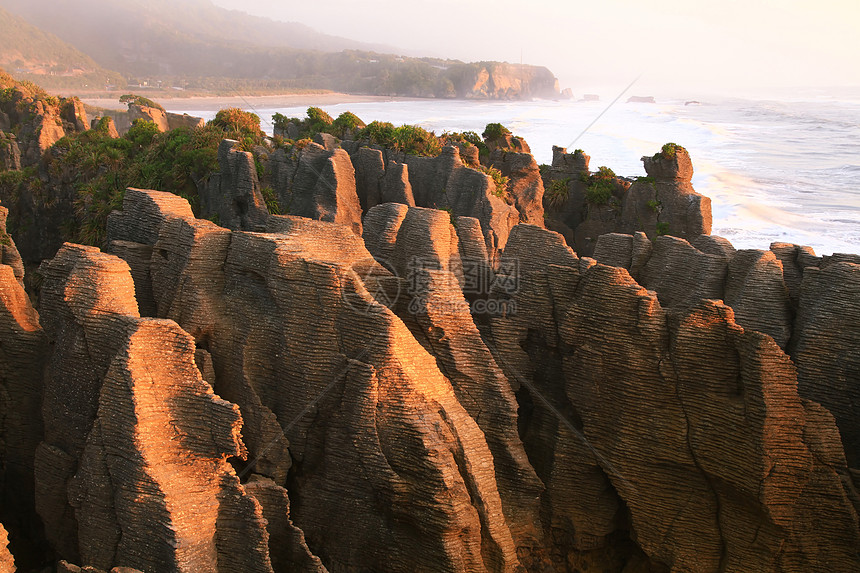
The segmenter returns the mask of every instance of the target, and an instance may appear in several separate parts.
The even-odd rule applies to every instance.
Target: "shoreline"
[[[314,94],[292,94],[253,96],[199,96],[176,98],[153,98],[169,112],[207,111],[216,112],[224,108],[236,107],[248,110],[252,110],[257,107],[267,108],[342,104],[347,103],[356,103],[402,101],[410,98],[404,98],[388,96],[357,95],[334,92],[326,92]],[[84,104],[105,109],[123,111],[127,109],[126,104],[119,103],[118,98],[80,98]]]

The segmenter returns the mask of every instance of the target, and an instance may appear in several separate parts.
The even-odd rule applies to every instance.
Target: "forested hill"
[[[208,0],[172,2],[165,0],[0,0],[0,5],[93,58],[98,66],[119,72],[131,83],[211,91],[278,92],[293,90],[325,89],[373,95],[504,99],[553,96],[559,94],[554,75],[546,68],[491,62],[467,63],[449,60],[404,57],[390,53],[395,49],[370,45],[319,33],[301,24],[279,22],[217,7]],[[30,41],[26,38],[4,41],[2,50],[11,50]],[[10,61],[5,66],[16,73],[18,67]],[[53,87],[51,80],[40,83]]]
[[[102,67],[89,56],[53,34],[36,27],[21,17],[0,7],[0,29],[3,33],[0,43],[0,65],[22,79],[33,81],[51,88],[91,85],[95,89],[102,89],[107,85],[125,86],[125,80],[123,76]]]

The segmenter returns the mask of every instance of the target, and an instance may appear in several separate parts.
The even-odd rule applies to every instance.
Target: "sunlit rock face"
[[[450,382],[440,372],[435,359],[423,349],[400,319],[372,297],[366,285],[386,286],[394,276],[371,257],[361,239],[345,226],[295,217],[272,217],[266,234],[232,233],[209,223],[165,213],[150,263],[150,278],[159,314],[173,318],[196,338],[198,347],[211,355],[216,392],[242,407],[249,456],[240,473],[264,476],[289,493],[292,522],[303,531],[308,547],[328,568],[339,569],[352,562],[383,570],[412,570],[416,562],[425,570],[511,570],[518,562],[496,483],[493,458],[482,431],[459,402]],[[137,203],[128,201],[124,216],[134,218]],[[446,232],[454,232],[445,218]]]
[[[857,529],[856,494],[832,415],[821,407],[798,396],[798,369],[770,336],[739,326],[731,308],[709,296],[719,295],[727,265],[673,239],[654,249],[680,248],[676,257],[652,255],[643,274],[656,284],[656,292],[642,288],[625,269],[578,259],[556,234],[521,224],[511,236],[505,255],[519,259],[520,289],[513,297],[518,313],[494,320],[492,334],[508,378],[519,382],[520,426],[526,450],[545,486],[554,528],[576,549],[608,567],[623,561],[694,570],[747,567],[769,570],[798,570],[815,563],[832,562],[848,569],[856,565]],[[682,274],[675,264],[699,275],[700,295],[671,282]],[[619,259],[632,261],[634,237],[627,241],[613,239],[628,255]],[[808,519],[828,521],[828,528],[809,530]],[[782,302],[785,291],[776,290],[773,299]],[[652,260],[661,269],[646,270]]]
[[[511,225],[503,246],[489,242],[483,220],[437,209],[382,202],[369,208],[360,226],[292,215],[266,216],[255,232],[229,229],[195,217],[184,199],[157,191],[128,189],[122,209],[109,218],[109,253],[69,243],[41,267],[39,315],[30,304],[13,266],[0,264],[0,345],[5,505],[32,474],[32,500],[0,515],[14,548],[26,525],[5,517],[31,513],[56,558],[105,571],[118,566],[145,571],[721,571],[855,570],[860,567],[853,412],[857,262],[846,256],[818,258],[800,247],[778,244],[768,251],[736,250],[725,240],[703,234],[685,238],[616,233],[599,236],[591,257],[580,257],[559,233],[526,223]]]

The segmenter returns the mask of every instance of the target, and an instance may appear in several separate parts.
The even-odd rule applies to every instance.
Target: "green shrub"
[[[312,143],[312,140],[308,138],[304,138],[296,141],[293,145],[293,149],[295,152],[299,152]]]
[[[504,138],[506,136],[511,134],[510,130],[509,130],[500,123],[490,123],[486,125],[483,135],[484,139],[488,140],[492,140]]]
[[[677,150],[682,150],[686,151],[685,148],[677,144],[669,142],[663,145],[660,153],[654,155],[654,159],[657,159],[658,155],[662,154],[663,158],[670,159],[675,156]]]
[[[418,126],[410,125],[403,125],[394,129],[393,136],[393,148],[411,155],[430,156],[436,156],[441,153],[442,145],[434,133],[428,131]]]
[[[510,201],[510,197],[508,193],[507,186],[509,181],[508,177],[502,175],[501,171],[493,167],[486,167],[478,164],[477,169],[482,172],[490,176],[494,184],[494,187],[491,191],[494,195],[507,201]]]
[[[670,231],[669,224],[668,222],[656,222],[656,234],[659,236],[668,235]]]
[[[360,138],[374,144],[389,148],[394,146],[394,134],[395,128],[393,124],[388,122],[373,121],[364,128],[360,133]]]
[[[586,189],[586,201],[594,205],[603,205],[608,204],[609,200],[612,196],[613,185],[612,182],[606,180],[596,179]]]
[[[605,166],[601,166],[596,173],[584,179],[587,184],[585,195],[587,202],[593,205],[605,205],[609,203],[613,195],[613,191],[616,184],[616,177],[613,171],[609,168]]]
[[[261,188],[261,192],[267,207],[268,211],[272,214],[277,215],[281,214],[281,210],[278,201],[277,196],[272,188],[268,186]]]
[[[545,196],[549,205],[555,208],[561,207],[563,205],[569,200],[569,189],[570,177],[551,181],[549,185],[547,186]]]
[[[661,206],[661,202],[658,200],[654,199],[649,201],[648,200],[647,205],[649,209],[656,213],[660,210]]]
[[[307,110],[308,119],[312,122],[317,122],[322,123],[328,125],[332,125],[334,121],[332,117],[325,111],[318,107],[309,107]]]
[[[278,129],[285,130],[291,121],[291,119],[285,115],[275,112],[272,117],[273,126]]]
[[[108,135],[110,122],[112,121],[111,117],[107,116],[102,116],[98,121],[92,130],[98,133]]]
[[[154,122],[142,119],[136,119],[133,123],[129,130],[125,135],[125,139],[129,140],[138,147],[145,147],[150,145],[155,137],[161,133],[159,128]]]
[[[187,199],[196,213],[199,209],[198,185],[205,185],[210,174],[217,170],[217,148],[225,133],[213,124],[200,128],[181,128],[160,134],[152,122],[138,121],[123,137],[115,139],[96,130],[70,135],[55,144],[53,158],[49,166],[53,176],[59,178],[65,173],[73,173],[75,194],[72,204],[74,216],[63,230],[65,239],[73,242],[104,247],[106,220],[111,211],[120,208],[126,187],[150,188],[174,193]],[[33,196],[39,199],[41,207],[49,206],[57,197],[46,197],[44,191],[34,185],[42,181],[34,174],[29,183]]]
[[[124,94],[119,99],[120,103],[132,104],[142,106],[154,108],[164,111],[166,110],[158,103],[145,97],[134,94]]]
[[[260,118],[256,114],[242,110],[238,108],[227,108],[218,111],[214,119],[209,122],[209,124],[224,131],[233,132],[244,135],[248,135],[259,138],[262,134],[260,127]]]
[[[604,166],[599,166],[597,174],[596,172],[595,177],[605,179],[615,179],[616,175],[613,170],[608,167]]]
[[[476,133],[472,131],[464,132],[444,132],[440,137],[442,145],[446,145],[450,143],[456,144],[462,149],[469,146],[474,146],[478,148],[479,154],[479,159],[487,157],[489,153],[488,149],[482,138]]]
[[[334,120],[331,125],[331,133],[337,137],[342,139],[346,134],[347,131],[354,131],[361,128],[364,128],[366,125],[360,118],[351,112],[345,111]]]
[[[309,107],[307,110],[307,115],[308,117],[304,126],[304,131],[307,135],[312,136],[318,133],[328,133],[334,121],[330,115],[319,107]]]

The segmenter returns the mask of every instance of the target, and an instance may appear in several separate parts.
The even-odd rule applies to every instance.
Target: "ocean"
[[[352,103],[322,106],[333,118],[348,109],[368,123],[376,119],[396,124],[416,124],[440,134],[444,131],[482,131],[487,123],[499,122],[527,141],[538,163],[551,163],[553,145],[584,150],[591,158],[591,169],[605,165],[621,176],[645,175],[640,157],[656,153],[665,142],[674,142],[688,148],[695,170],[693,188],[712,199],[713,233],[729,239],[737,248],[767,249],[772,241],[780,241],[812,246],[819,256],[837,252],[860,253],[860,97],[807,96],[776,99],[701,98],[697,103],[658,99],[657,103],[625,103],[626,96],[610,107],[609,101],[587,102],[576,101],[478,102],[451,100],[399,100]],[[307,106],[251,109],[261,117],[264,129],[271,133],[271,116],[276,112],[292,117],[304,117]],[[210,111],[186,111],[209,120],[215,115]]]

